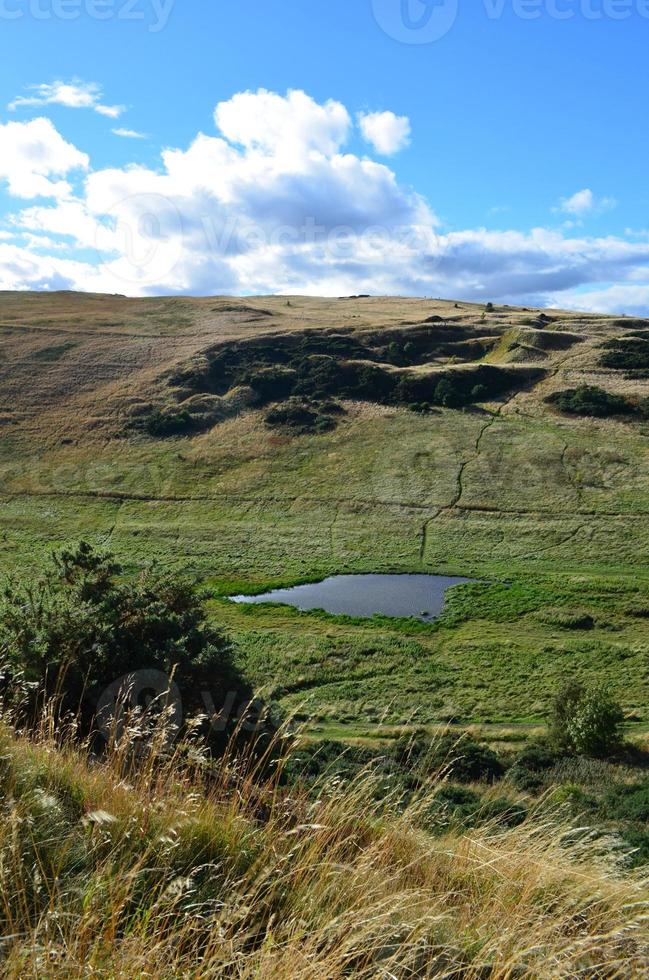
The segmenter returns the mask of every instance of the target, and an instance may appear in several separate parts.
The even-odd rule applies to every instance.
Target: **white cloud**
[[[0,126],[0,172],[15,195],[27,198],[47,190],[57,201],[23,208],[10,216],[12,233],[22,237],[0,242],[0,288],[67,288],[143,295],[172,292],[197,294],[298,292],[327,295],[360,293],[442,296],[472,300],[638,312],[649,309],[649,236],[639,232],[632,238],[590,236],[540,228],[529,232],[470,229],[443,234],[427,201],[400,183],[387,165],[346,151],[345,143],[351,134],[351,116],[339,102],[318,103],[299,91],[283,97],[265,90],[240,94],[216,107],[217,134],[198,134],[188,147],[164,150],[157,168],[132,165],[87,173],[82,191],[72,192],[65,178],[73,169],[88,170],[88,157],[64,141],[47,119]]]
[[[579,218],[583,217],[588,214],[596,212],[600,213],[604,211],[612,209],[616,203],[613,198],[605,197],[598,199],[590,189],[587,188],[577,192],[568,198],[562,198],[558,207],[553,210],[560,212]]]
[[[38,118],[25,123],[11,122],[0,126],[0,180],[7,181],[9,193],[20,198],[48,197],[63,198],[69,196],[71,189],[66,180],[52,180],[51,177],[62,177],[77,169],[86,170],[89,165],[88,157],[71,144],[65,141],[48,118]]]
[[[148,138],[146,134],[130,129],[121,127],[112,129],[113,134],[119,137],[130,139],[146,139]]]
[[[75,109],[90,109],[104,116],[111,118],[118,118],[125,110],[125,106],[113,105],[107,105],[101,102],[102,94],[101,87],[95,83],[89,83],[76,80],[70,82],[56,81],[52,83],[45,83],[29,86],[29,90],[35,94],[24,96],[18,96],[7,106],[12,111],[23,107],[53,105],[58,105]]]
[[[14,228],[28,229],[32,233],[55,235],[71,239],[78,248],[97,248],[99,241],[105,230],[101,223],[89,213],[83,201],[76,199],[61,200],[56,206],[36,206],[24,210],[14,217]]]
[[[593,312],[617,314],[627,314],[633,316],[647,316],[649,312],[649,281],[639,285],[625,284],[615,284],[587,290],[570,293],[563,297],[563,304],[566,308]],[[649,278],[645,268],[644,272],[645,278]]]
[[[376,152],[382,155],[394,155],[410,143],[411,125],[407,116],[398,116],[389,111],[371,113],[360,113],[358,119],[362,134],[365,140],[372,145]]]
[[[299,157],[312,152],[328,155],[335,153],[347,140],[351,122],[347,109],[341,103],[330,100],[321,106],[302,91],[292,90],[284,97],[260,88],[257,92],[247,92],[238,94],[228,101],[220,103],[215,110],[216,125],[228,141],[252,150],[264,150],[284,159],[292,154]]]

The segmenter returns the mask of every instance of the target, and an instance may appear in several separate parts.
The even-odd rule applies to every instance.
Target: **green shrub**
[[[612,394],[596,386],[582,385],[575,389],[561,391],[554,394],[548,399],[551,403],[555,404],[559,410],[565,413],[583,416],[606,417],[633,414],[634,408],[624,397]]]
[[[474,827],[489,823],[507,827],[519,826],[527,818],[527,809],[523,804],[500,797],[485,802],[479,794],[460,785],[446,782],[434,795],[428,807],[424,825],[432,829],[439,824],[440,815],[445,816],[448,820],[466,827]]]
[[[287,427],[301,434],[322,433],[335,429],[337,425],[337,419],[333,416],[345,413],[340,405],[326,410],[324,406],[306,399],[296,397],[270,410],[265,417],[265,423],[271,427]]]
[[[202,602],[192,583],[184,578],[148,570],[133,581],[122,580],[122,569],[111,555],[94,549],[83,541],[76,547],[53,555],[51,564],[36,582],[24,585],[7,585],[0,599],[0,648],[7,650],[9,669],[47,695],[59,697],[62,711],[81,712],[82,721],[90,725],[100,697],[116,680],[141,670],[154,670],[173,677],[179,689],[186,714],[205,710],[201,693],[209,692],[218,710],[230,692],[249,699],[250,693],[233,666],[231,645],[221,631],[208,622]]]
[[[383,758],[382,754],[376,750],[359,746],[350,746],[334,740],[325,740],[318,742],[310,742],[292,751],[289,756],[283,769],[284,780],[291,783],[299,781],[307,785],[314,785],[324,779],[335,779],[350,781],[356,778],[366,769],[373,764],[379,764]]]
[[[488,388],[483,384],[479,384],[474,386],[471,392],[471,397],[472,401],[477,402],[482,402],[488,399],[489,395]]]
[[[460,407],[465,403],[461,392],[455,384],[448,378],[442,378],[435,387],[434,396],[435,403],[448,408]]]
[[[551,741],[558,750],[568,753],[598,758],[606,757],[621,745],[622,737],[622,726],[624,718],[622,709],[605,688],[590,687],[577,682],[569,682],[558,693],[554,702],[550,728]]]
[[[404,357],[407,363],[410,364],[414,363],[416,361],[418,354],[417,346],[411,341],[405,343],[403,350]]]
[[[427,734],[422,733],[410,738],[405,737],[396,741],[394,749],[395,756],[399,764],[410,766],[422,775],[430,775],[442,770],[451,778],[460,782],[488,781],[493,782],[501,778],[505,770],[505,766],[493,750],[465,734],[449,732],[432,741]]]
[[[625,829],[622,834],[623,841],[632,849],[630,863],[631,867],[641,867],[649,863],[649,829]]]
[[[293,392],[297,382],[297,372],[281,366],[271,366],[253,372],[245,379],[254,390],[259,400],[263,404],[273,401],[279,401],[289,397]]]
[[[637,411],[642,419],[649,419],[649,398],[645,397],[645,398],[640,399],[637,405]]]
[[[635,371],[649,368],[649,342],[641,337],[628,337],[610,340],[605,346],[606,352],[599,361],[602,366],[610,369],[619,370]]]
[[[183,409],[175,412],[171,411],[167,412],[157,411],[144,420],[144,426],[149,435],[159,438],[164,438],[176,435],[183,435],[191,432],[194,427],[194,420],[189,412]]]
[[[522,802],[512,801],[504,797],[498,797],[483,803],[477,815],[479,823],[496,823],[504,827],[510,828],[520,826],[526,819],[528,815],[528,809]]]
[[[528,743],[517,756],[507,775],[507,779],[519,790],[533,792],[542,788],[545,782],[545,774],[554,767],[559,757],[555,749],[547,741],[539,740]]]
[[[608,819],[625,820],[644,823],[649,823],[649,780],[642,783],[617,785],[608,790],[602,801],[601,807],[603,815]]]

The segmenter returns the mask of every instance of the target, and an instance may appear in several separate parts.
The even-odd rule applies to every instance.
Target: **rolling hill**
[[[9,574],[32,574],[50,548],[81,537],[111,547],[132,571],[150,560],[193,571],[213,590],[212,609],[239,641],[243,666],[279,703],[305,712],[314,731],[369,738],[393,727],[454,723],[504,729],[541,723],[553,691],[564,676],[599,677],[611,684],[640,733],[649,725],[649,441],[644,401],[649,395],[649,322],[569,312],[398,298],[129,298],[99,295],[2,293],[0,297],[0,561]],[[450,571],[480,580],[452,592],[445,616],[433,625],[404,621],[349,621],[282,608],[232,606],[225,594],[310,580],[339,571]],[[615,404],[588,408],[556,396],[589,386],[619,397]]]

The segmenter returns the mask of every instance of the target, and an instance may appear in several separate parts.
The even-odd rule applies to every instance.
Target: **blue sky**
[[[392,292],[638,313],[649,311],[649,191],[646,185],[646,74],[649,10],[648,0],[293,0],[174,0],[0,0],[0,288],[84,288],[129,293]]]

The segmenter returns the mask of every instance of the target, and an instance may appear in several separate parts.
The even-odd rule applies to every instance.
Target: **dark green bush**
[[[345,411],[340,406],[328,411],[321,405],[306,399],[293,398],[267,412],[265,419],[266,424],[272,427],[287,427],[300,434],[323,433],[335,429],[337,425],[336,417]]]
[[[466,827],[473,827],[489,823],[509,827],[519,826],[527,818],[527,809],[523,804],[500,797],[485,802],[480,795],[468,789],[464,786],[446,783],[436,792],[427,809],[427,818],[423,823],[433,830],[442,814],[447,820]]]
[[[633,414],[634,408],[626,398],[617,395],[611,394],[596,386],[583,385],[575,389],[566,390],[553,394],[548,400],[557,406],[559,410],[566,413],[584,416],[604,417]]]
[[[442,770],[451,778],[460,782],[488,781],[493,782],[501,778],[505,770],[505,766],[496,754],[487,746],[477,742],[466,734],[448,732],[439,738],[432,740],[424,733],[408,738],[399,739],[395,744],[394,753],[399,764],[409,766],[422,775],[430,775]]]
[[[645,397],[645,398],[640,399],[637,405],[637,409],[639,416],[643,419],[649,419],[649,398]]]
[[[251,373],[245,380],[253,389],[258,397],[260,403],[264,404],[273,401],[278,401],[290,397],[297,383],[297,372],[281,366],[271,366]]]
[[[545,774],[554,767],[560,757],[556,750],[546,741],[540,740],[529,742],[516,757],[513,764],[507,774],[507,779],[519,790],[533,792],[541,789],[545,782]]]
[[[434,402],[439,405],[449,408],[455,408],[463,406],[466,402],[466,398],[458,385],[448,378],[442,378],[435,387],[434,396]]]
[[[174,411],[167,412],[157,411],[144,420],[144,426],[149,435],[159,438],[164,438],[177,435],[185,435],[192,431],[194,427],[194,420],[191,415],[187,410]]]
[[[641,337],[627,337],[611,340],[605,345],[606,353],[600,358],[600,364],[604,367],[611,369],[632,371],[649,368],[649,342]]]
[[[608,819],[625,820],[645,823],[649,823],[649,780],[641,783],[617,785],[608,790],[603,799],[601,805],[602,814]]]
[[[185,714],[205,710],[202,693],[210,693],[216,709],[221,707],[230,691],[239,699],[251,694],[233,666],[231,645],[221,631],[208,622],[201,597],[188,579],[148,570],[131,582],[122,579],[122,569],[111,555],[94,549],[83,541],[77,547],[55,554],[40,580],[23,586],[8,584],[0,600],[0,648],[6,649],[10,668],[47,695],[58,697],[62,711],[80,712],[84,722],[89,725],[103,691],[120,678],[142,670],[154,670],[173,677],[181,693]]]
[[[365,769],[374,763],[378,764],[383,758],[382,754],[374,749],[356,746],[350,746],[334,740],[324,740],[320,742],[312,742],[294,750],[289,756],[283,770],[285,779],[289,782],[300,781],[310,786],[323,778],[354,779]]]
[[[499,797],[483,803],[477,815],[480,823],[496,823],[506,827],[518,827],[526,820],[528,813],[527,807],[521,802],[515,802],[503,797]]]
[[[649,830],[645,829],[637,829],[631,828],[623,831],[622,836],[623,840],[633,851],[630,862],[631,867],[640,867],[649,864]]]
[[[481,402],[487,400],[489,396],[489,392],[487,387],[483,384],[475,385],[471,392],[471,397],[472,401],[477,402]]]

